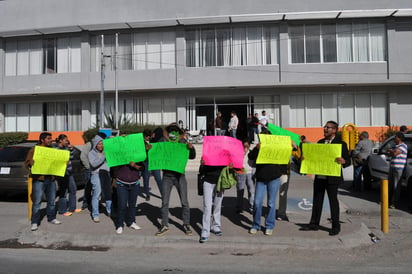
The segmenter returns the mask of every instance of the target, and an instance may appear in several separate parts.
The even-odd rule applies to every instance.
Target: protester
[[[261,228],[262,207],[264,198],[267,194],[267,204],[268,210],[265,222],[265,235],[272,235],[275,224],[276,198],[279,189],[280,181],[280,176],[286,172],[286,165],[270,164],[256,164],[256,174],[255,172],[256,182],[253,216],[253,221],[252,226],[248,232],[253,235],[257,233]],[[260,148],[260,143],[258,143],[252,151],[248,155],[249,159],[256,162]]]
[[[74,155],[74,147],[70,145],[68,137],[64,134],[60,134],[56,139],[56,149],[69,150],[70,152],[70,159],[67,164],[65,175],[62,177],[56,177],[58,184],[58,191],[57,191],[59,199],[58,204],[58,213],[64,216],[71,216],[75,212],[79,212],[82,210],[76,208],[77,199],[76,197],[77,187],[72,173],[73,169],[72,162]],[[69,198],[67,201],[67,194],[68,193]]]
[[[316,175],[315,178],[313,188],[313,203],[311,219],[309,224],[302,227],[301,230],[307,231],[310,230],[319,230],[320,221],[323,205],[325,191],[327,192],[329,200],[332,223],[332,228],[329,232],[330,237],[340,233],[339,207],[338,194],[338,186],[343,180],[341,171],[341,176],[326,176]],[[328,121],[323,128],[324,132],[324,138],[318,141],[319,144],[341,144],[341,157],[336,157],[335,162],[345,167],[350,166],[350,157],[348,151],[347,144],[339,138],[336,134],[338,130],[338,124],[334,121]]]
[[[255,188],[253,180],[253,168],[254,164],[251,163],[254,161],[250,161],[248,157],[250,145],[246,140],[243,144],[244,150],[243,169],[238,173],[236,186],[237,192],[237,198],[236,213],[243,213],[243,200],[245,188],[246,186],[248,193],[248,206],[247,208],[248,212],[253,213],[253,209],[255,192]]]
[[[41,215],[40,210],[43,193],[46,195],[47,205],[46,209],[47,219],[50,223],[55,225],[59,225],[62,223],[56,219],[55,199],[56,191],[56,186],[55,177],[50,175],[32,174],[31,171],[32,166],[35,164],[33,157],[36,146],[29,150],[24,163],[26,168],[30,171],[30,175],[29,175],[32,179],[32,200],[33,204],[32,206],[31,227],[31,231],[36,231],[40,222]],[[52,137],[51,133],[46,132],[42,132],[39,136],[39,142],[37,146],[46,147],[52,147]]]
[[[231,137],[236,138],[237,138],[237,129],[239,124],[239,120],[237,116],[235,111],[232,111],[231,114],[231,118],[228,126],[228,130],[230,134]]]
[[[401,186],[400,182],[407,160],[408,147],[404,142],[405,138],[403,132],[397,132],[395,135],[395,146],[387,151],[388,155],[392,157],[390,162],[390,166],[388,178],[389,188],[389,208],[394,209],[400,198]]]
[[[173,186],[175,186],[178,192],[182,207],[182,211],[183,229],[186,235],[192,235],[192,232],[190,228],[190,210],[188,198],[187,187],[187,183],[186,178],[184,173],[180,173],[175,171],[167,170],[163,170],[162,193],[162,208],[161,206],[162,223],[160,229],[156,232],[155,236],[161,236],[169,231],[168,222],[169,207],[169,203],[171,191]],[[183,132],[180,127],[178,127],[176,123],[172,123],[165,128],[164,133],[164,137],[163,141],[178,143],[186,143],[189,150],[189,159],[194,159],[196,155],[195,150],[192,144],[187,142],[187,140],[181,137]]]
[[[137,225],[135,220],[136,212],[136,205],[138,193],[139,193],[140,185],[139,179],[140,179],[142,170],[144,169],[143,163],[130,162],[129,164],[113,167],[111,171],[116,181],[116,185],[118,206],[116,230],[117,234],[123,234],[124,223],[132,229],[140,231],[141,227]]]
[[[92,214],[91,212],[92,220],[96,223],[100,223],[99,214],[99,200],[101,193],[102,187],[101,189],[100,175],[99,177],[100,170],[104,170],[109,172],[109,168],[106,162],[105,156],[103,152],[103,138],[97,135],[92,139],[92,150],[89,152],[88,157],[90,165],[91,171],[92,196],[91,202],[92,204]]]
[[[354,168],[354,186],[355,190],[360,191],[364,190],[364,181],[367,181],[369,176],[364,176],[368,173],[366,160],[372,152],[373,145],[372,141],[369,140],[369,136],[368,132],[364,131],[359,134],[359,141],[352,153],[352,156]],[[362,180],[363,176],[366,180]]]
[[[143,183],[145,198],[146,201],[150,201],[150,188],[149,184],[150,176],[150,172],[148,169],[148,158],[145,158],[147,159],[143,162],[144,168],[143,172],[142,170]],[[143,136],[146,147],[149,144],[152,137],[152,131],[149,129],[144,129],[143,132]]]
[[[204,165],[203,158],[201,161],[201,165],[199,169],[199,173],[204,175],[203,190],[203,206],[202,227],[201,236],[199,242],[202,243],[208,241],[211,232],[218,236],[222,236],[221,221],[221,208],[224,195],[224,191],[223,189],[218,192],[216,190],[216,186],[220,175],[222,170],[226,166],[212,166]],[[212,216],[213,218],[212,223],[211,220]]]
[[[258,125],[259,127],[259,122],[258,113],[255,113],[255,115],[253,115],[252,112],[249,116],[248,123],[248,138],[249,144],[250,144],[254,143],[255,137],[256,136],[259,134]]]

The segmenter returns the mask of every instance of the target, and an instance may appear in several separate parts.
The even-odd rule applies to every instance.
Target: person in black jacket
[[[340,230],[339,210],[339,202],[337,197],[339,184],[343,181],[342,172],[340,176],[326,176],[316,175],[315,177],[313,189],[313,201],[312,214],[310,222],[308,225],[302,227],[301,230],[318,230],[321,216],[325,191],[327,192],[330,206],[332,224],[332,228],[328,234],[332,236],[339,234]],[[347,144],[335,135],[338,130],[338,124],[334,121],[328,121],[324,127],[324,138],[317,142],[321,144],[342,144],[341,157],[337,157],[335,161],[345,167],[350,166],[350,157],[348,151]]]
[[[253,211],[253,224],[249,231],[250,234],[256,234],[261,228],[260,222],[262,214],[262,209],[263,201],[267,193],[267,200],[268,211],[265,222],[265,235],[272,235],[275,226],[276,206],[276,200],[280,184],[280,179],[281,175],[286,173],[287,169],[287,165],[271,164],[256,164],[255,179],[256,177],[255,195]],[[260,147],[260,143],[258,143],[252,151],[248,155],[249,160],[256,161]]]

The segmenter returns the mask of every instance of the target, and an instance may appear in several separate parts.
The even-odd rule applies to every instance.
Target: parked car
[[[27,191],[28,170],[25,168],[24,163],[28,152],[37,142],[25,142],[13,145],[9,145],[3,148],[0,148],[0,193],[3,194],[10,191]],[[73,167],[73,173],[77,186],[81,188],[84,184],[83,173],[83,168],[80,161],[80,151],[75,148],[74,157],[72,161]]]
[[[367,161],[371,177],[376,180],[388,179],[389,168],[391,157],[387,153],[388,149],[392,148],[395,144],[394,136],[392,136],[386,140],[377,148],[373,149],[372,154],[368,157]],[[401,182],[402,186],[408,187],[412,187],[412,134],[405,134],[405,143],[407,144],[408,148],[407,163],[403,175]]]

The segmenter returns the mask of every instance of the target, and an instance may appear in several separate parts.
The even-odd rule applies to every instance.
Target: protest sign
[[[205,136],[203,140],[203,147],[202,156],[205,165],[214,166],[226,166],[232,163],[234,168],[243,168],[244,149],[241,141],[232,137],[226,136]]]
[[[186,166],[188,161],[189,155],[189,149],[187,148],[187,144],[180,143],[164,142],[160,142],[156,143],[152,143],[152,147],[149,151],[148,156],[148,170],[169,170],[178,172],[184,175]]]
[[[295,142],[296,146],[299,146],[300,144],[300,136],[297,134],[288,130],[282,128],[270,123],[268,123],[268,129],[272,135],[279,135],[286,136],[290,136],[291,140]]]
[[[341,176],[341,165],[334,160],[338,157],[341,157],[342,144],[316,144],[302,143],[302,151],[303,159],[301,165],[300,172],[306,174],[312,174],[330,176]]]
[[[142,132],[136,134],[132,134],[125,136],[121,136],[110,138],[103,140],[104,151],[106,158],[107,163],[109,167],[117,166],[121,165],[128,164],[132,161],[135,162],[140,162],[146,160],[146,150]]]
[[[258,164],[288,164],[290,160],[291,156],[292,148],[290,136],[284,136],[264,134],[259,134],[260,146],[258,156],[256,162]]]
[[[53,175],[63,177],[65,174],[67,166],[67,162],[69,161],[70,157],[70,151],[64,150],[48,147],[39,146],[35,146],[34,154],[33,156],[34,164],[31,168],[31,174],[49,175]]]

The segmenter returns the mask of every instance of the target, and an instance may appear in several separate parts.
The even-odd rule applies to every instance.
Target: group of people
[[[148,162],[131,162],[125,165],[109,168],[105,158],[103,143],[105,137],[101,132],[81,148],[81,159],[84,165],[86,186],[82,209],[90,208],[92,221],[99,223],[99,204],[104,203],[107,215],[111,215],[116,204],[116,234],[122,234],[125,225],[136,230],[140,229],[135,220],[137,198],[140,187],[140,179],[143,178],[146,201],[150,200],[148,182],[151,172],[157,183],[161,197],[161,225],[155,235],[161,236],[169,232],[169,202],[173,185],[177,190],[182,208],[183,231],[187,235],[192,235],[190,224],[190,210],[186,177],[184,173],[163,169],[162,176],[160,170],[148,170]],[[265,215],[264,235],[272,235],[276,221],[288,221],[286,214],[287,192],[290,175],[290,164],[257,164],[256,160],[261,146],[258,142],[251,150],[251,141],[243,141],[244,152],[243,169],[235,169],[232,164],[225,166],[206,166],[202,158],[199,172],[203,174],[203,207],[202,228],[199,243],[207,242],[211,233],[222,236],[221,213],[224,190],[217,188],[223,174],[235,174],[237,198],[236,212],[241,213],[244,209],[244,194],[247,189],[248,203],[246,208],[253,216],[252,225],[248,232],[253,235],[262,229],[261,217]],[[56,178],[56,176],[32,174],[33,181],[31,230],[36,231],[40,222],[40,207],[42,194],[45,193],[47,198],[47,220],[53,224],[62,224],[56,218],[55,201],[56,185],[55,180],[59,181],[59,214],[78,212],[75,196],[64,201],[66,192],[73,193],[70,160],[64,178]],[[314,179],[312,215],[309,224],[302,226],[301,231],[319,230],[325,192],[329,199],[332,225],[329,235],[333,236],[339,234],[341,229],[339,215],[338,187],[343,180],[341,176],[328,176],[316,175]],[[166,142],[185,143],[189,152],[189,159],[194,159],[196,155],[195,148],[185,138],[184,132],[178,124],[173,123],[162,129],[144,130],[143,134],[147,152],[151,149],[153,142]],[[406,161],[407,148],[403,141],[404,135],[400,132],[395,136],[396,147],[387,151],[392,156],[390,178],[393,182],[394,190],[390,197],[391,203],[396,202],[399,197],[397,184]],[[334,161],[344,168],[350,165],[352,160],[346,144],[337,136],[338,124],[334,121],[328,121],[323,128],[324,137],[317,142],[321,144],[341,144],[341,156]],[[352,153],[352,157],[358,153],[363,161],[372,148],[367,132],[361,132],[359,144]],[[39,146],[52,147],[51,133],[44,132],[39,135]],[[58,136],[57,148],[72,150],[66,136]],[[292,142],[291,155],[303,159],[301,147]],[[28,153],[25,163],[29,170],[33,165],[34,148]],[[355,168],[355,186],[358,186],[357,174],[362,174],[363,162]],[[263,214],[262,208],[265,197],[267,197],[267,213]],[[276,199],[279,194],[279,208],[276,212]],[[111,200],[116,196],[116,203]],[[304,135],[300,141],[305,142]],[[112,194],[114,188],[117,195]]]
[[[228,132],[228,135],[234,138],[239,138],[237,133],[239,125],[239,119],[235,111],[231,111],[230,115],[230,119],[228,124],[226,124],[222,116],[222,112],[218,112],[214,121],[213,125],[214,135],[219,136],[225,136]],[[266,132],[267,130],[268,119],[266,115],[266,110],[262,110],[260,118],[258,113],[250,113],[246,121],[247,135],[247,141],[251,144],[255,141],[255,137],[261,132]]]

